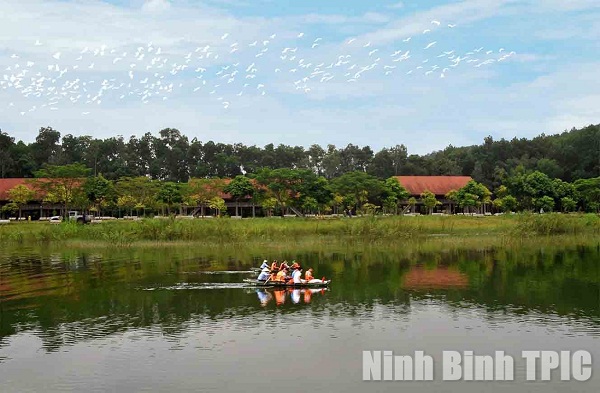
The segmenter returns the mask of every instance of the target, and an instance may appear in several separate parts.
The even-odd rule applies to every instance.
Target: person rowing
[[[306,282],[301,279],[302,273],[302,268],[296,263],[295,262],[292,266],[294,269],[292,273],[292,280],[294,284],[302,284]],[[295,269],[294,267],[295,265]]]
[[[267,260],[265,260],[261,266],[261,270],[262,269],[257,279],[259,281],[267,281],[270,275],[270,268],[267,262]]]
[[[265,259],[260,267],[261,270],[267,268],[267,269],[269,268],[268,261],[269,260]]]
[[[288,265],[286,260],[285,260],[281,263],[280,268],[280,269],[285,268],[285,269],[289,269],[290,267]]]
[[[287,277],[287,270],[284,266],[284,268],[280,269],[276,276],[275,280],[279,282],[285,282]]]

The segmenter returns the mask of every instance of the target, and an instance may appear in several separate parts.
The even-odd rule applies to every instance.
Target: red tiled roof
[[[396,176],[396,178],[403,187],[412,195],[419,195],[427,190],[437,195],[444,195],[452,190],[458,190],[466,185],[472,178],[469,176]]]
[[[24,185],[33,191],[34,187],[27,182],[33,180],[29,178],[2,178],[0,181],[0,201],[8,201],[9,199],[8,191],[13,188],[19,185]]]

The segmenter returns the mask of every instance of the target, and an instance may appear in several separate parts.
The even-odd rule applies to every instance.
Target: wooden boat
[[[288,283],[277,281],[267,281],[252,279],[245,279],[244,282],[258,287],[272,287],[295,288],[322,288],[326,287],[330,284],[331,280],[327,280],[323,282],[313,283],[308,283],[296,284],[289,282]]]

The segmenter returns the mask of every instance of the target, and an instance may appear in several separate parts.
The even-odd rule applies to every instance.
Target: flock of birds
[[[451,30],[455,25],[432,20],[422,33],[399,40],[394,49],[379,47],[364,39],[350,38],[341,43],[327,45],[322,37],[309,38],[305,33],[298,33],[291,39],[279,39],[276,33],[259,40],[242,42],[232,39],[229,34],[223,34],[216,45],[188,45],[186,50],[165,48],[149,43],[133,48],[110,48],[105,45],[94,48],[87,47],[77,51],[49,53],[44,57],[32,59],[25,55],[14,53],[2,61],[3,74],[0,78],[0,93],[20,94],[19,106],[26,102],[27,108],[17,108],[11,98],[4,101],[22,115],[42,109],[55,111],[66,105],[81,105],[81,115],[87,115],[104,101],[128,101],[135,99],[146,105],[152,100],[166,101],[180,94],[205,94],[217,100],[226,110],[236,98],[245,95],[264,96],[275,84],[277,89],[293,91],[309,94],[317,84],[338,83],[356,84],[372,75],[391,77],[395,75],[406,77],[417,75],[445,78],[457,67],[481,67],[504,61],[516,54],[501,48],[495,50],[478,47],[464,53],[459,53],[452,49],[438,49],[442,45],[432,38],[434,31],[443,27]],[[43,47],[44,43],[37,39],[33,47]],[[342,52],[332,55],[334,48]]]

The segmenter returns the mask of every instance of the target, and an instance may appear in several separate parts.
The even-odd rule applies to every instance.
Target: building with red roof
[[[474,180],[469,176],[395,176],[398,181],[417,201],[416,207],[418,211],[422,208],[421,195],[424,191],[429,191],[435,194],[437,200],[442,204],[434,209],[438,211],[452,212],[453,203],[444,196],[453,189],[457,191],[466,185],[469,181]]]

